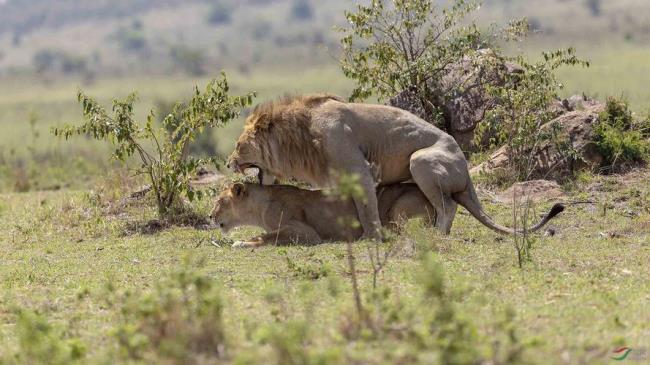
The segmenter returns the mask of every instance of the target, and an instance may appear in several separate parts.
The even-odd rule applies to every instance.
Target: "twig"
[[[279,221],[278,228],[276,234],[274,245],[275,246],[277,246],[278,241],[281,227],[283,216],[283,211],[282,209]]]
[[[346,244],[347,248],[348,264],[349,267],[352,286],[355,305],[360,321],[366,321],[366,317],[364,309],[362,304],[360,292],[358,286],[355,265],[355,259],[353,254],[352,243],[348,240]]]

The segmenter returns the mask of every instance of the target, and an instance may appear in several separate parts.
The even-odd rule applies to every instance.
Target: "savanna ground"
[[[348,318],[354,314],[345,244],[334,243],[315,246],[267,247],[254,250],[233,250],[218,232],[177,227],[150,234],[138,233],[136,225],[156,216],[154,210],[139,205],[119,209],[112,200],[124,181],[116,176],[98,190],[4,194],[0,208],[2,296],[0,303],[0,333],[5,357],[22,347],[30,345],[29,339],[17,335],[16,308],[29,308],[38,312],[63,331],[63,337],[80,338],[87,350],[85,362],[109,361],[115,353],[115,331],[121,320],[121,305],[107,305],[111,287],[143,295],[189,260],[191,267],[201,258],[203,271],[222,287],[224,328],[231,360],[270,362],[274,355],[282,364],[282,346],[258,339],[267,326],[287,326],[291,323],[308,323],[304,338],[292,339],[311,352],[330,352],[353,363],[408,361],[408,342],[388,335],[379,339],[348,341],[345,336]],[[579,187],[566,186],[568,209],[552,222],[553,236],[535,235],[531,261],[519,270],[512,240],[490,232],[462,210],[449,237],[445,237],[412,221],[404,234],[393,240],[396,250],[378,279],[379,288],[390,288],[392,309],[408,313],[425,304],[422,299],[421,256],[432,251],[443,270],[446,293],[458,313],[475,331],[477,351],[496,362],[509,363],[509,356],[522,346],[524,354],[513,359],[540,363],[609,363],[612,349],[625,345],[633,348],[646,347],[650,337],[650,286],[648,282],[650,254],[650,193],[647,170],[625,176],[596,177],[583,173]],[[368,243],[355,243],[354,249],[362,294],[371,307],[372,268],[368,259]],[[495,203],[484,194],[487,210],[501,222],[511,222],[511,206]],[[491,346],[512,328],[514,345],[503,339],[502,349],[494,353]],[[248,228],[232,234],[233,239],[244,238],[253,233]],[[538,204],[534,211],[544,213],[550,204]]]
[[[574,182],[563,186],[568,209],[549,224],[555,235],[533,235],[532,260],[519,269],[512,239],[493,234],[461,209],[448,238],[413,221],[407,225],[405,233],[380,246],[383,251],[395,244],[393,255],[377,279],[380,290],[391,289],[385,302],[372,295],[372,266],[368,257],[369,242],[353,244],[364,307],[370,312],[382,304],[387,317],[397,317],[382,334],[353,334],[355,312],[345,243],[332,243],[315,246],[267,247],[252,251],[231,249],[228,242],[253,235],[253,229],[241,229],[226,238],[217,231],[177,226],[145,233],[141,225],[155,217],[155,209],[146,200],[123,206],[119,201],[142,183],[105,159],[108,146],[80,138],[69,144],[50,135],[50,128],[82,119],[74,97],[78,85],[107,105],[111,98],[137,90],[141,98],[135,113],[143,118],[158,100],[172,101],[187,98],[195,84],[202,86],[206,78],[175,74],[171,76],[100,76],[91,82],[78,77],[54,77],[47,80],[21,72],[1,78],[0,94],[0,363],[66,361],[48,354],[67,352],[59,341],[76,340],[85,350],[80,358],[83,363],[113,362],[124,350],[116,340],[128,319],[123,312],[129,305],[125,291],[144,298],[177,272],[199,272],[220,288],[226,353],[220,361],[296,363],[329,359],[333,362],[382,363],[413,363],[414,352],[431,361],[403,327],[425,327],[429,316],[439,313],[441,300],[454,308],[456,324],[465,323],[470,330],[459,339],[485,363],[587,364],[610,363],[613,348],[650,349],[650,172],[642,168],[623,176],[599,176],[583,173]],[[593,64],[589,69],[561,69],[558,77],[565,82],[565,95],[583,92],[591,96],[624,95],[639,114],[650,108],[649,46],[616,38],[592,39],[563,39]],[[259,101],[287,92],[327,91],[347,95],[352,85],[330,61],[313,67],[294,67],[290,64],[261,65],[250,72],[229,71],[234,94],[256,89]],[[512,224],[512,206],[495,201],[489,189],[482,189],[482,202],[499,223]],[[220,154],[230,153],[241,127],[241,120],[213,132]],[[420,273],[440,266],[446,290],[432,303],[425,295],[430,284]],[[21,321],[20,309],[38,312],[54,329],[29,325],[40,321]],[[555,40],[526,45],[525,52],[532,55],[559,43]],[[552,205],[550,201],[535,205],[534,221]],[[161,21],[160,14],[143,19],[146,28]],[[28,61],[32,52],[22,51],[9,56]],[[203,200],[196,209],[207,215],[211,202]],[[429,350],[435,353],[452,347],[440,343]],[[58,41],[75,40],[68,33],[59,32]],[[167,8],[167,24],[179,17]],[[577,28],[591,22],[582,18]],[[562,19],[550,25],[561,28]]]

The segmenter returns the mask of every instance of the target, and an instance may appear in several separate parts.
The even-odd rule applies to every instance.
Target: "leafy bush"
[[[28,310],[22,309],[17,312],[17,320],[16,327],[20,348],[20,352],[13,357],[9,362],[36,364],[46,364],[59,365],[79,363],[83,358],[85,354],[85,347],[78,339],[70,338],[66,339],[61,329],[52,325],[41,315],[35,312]]]
[[[123,359],[140,360],[155,362],[165,359],[173,363],[194,363],[198,358],[207,359],[220,359],[226,354],[226,334],[223,322],[224,305],[220,288],[211,277],[192,267],[197,265],[187,260],[182,268],[156,283],[150,293],[117,293],[109,282],[109,301],[111,305],[117,305],[121,307],[122,322],[115,329],[113,333],[118,342],[119,354]]]
[[[482,140],[498,134],[494,141],[498,144],[508,143],[508,155],[512,169],[512,180],[528,179],[532,171],[535,154],[541,142],[549,141],[566,149],[566,159],[574,156],[564,141],[551,140],[560,134],[554,131],[540,132],[540,126],[550,120],[552,115],[548,109],[560,86],[553,73],[557,68],[566,65],[589,65],[576,57],[573,49],[544,53],[542,62],[531,63],[522,57],[507,57],[497,45],[499,40],[507,41],[521,38],[530,32],[526,20],[513,21],[506,28],[482,30],[467,17],[478,7],[474,1],[455,0],[449,8],[441,9],[430,0],[394,0],[390,1],[372,1],[367,5],[358,5],[356,12],[345,13],[350,26],[342,30],[343,57],[341,63],[344,74],[357,82],[350,99],[364,99],[374,95],[381,100],[389,99],[453,135],[471,132],[478,126],[474,144],[482,146]],[[452,125],[455,119],[464,119],[462,127]]]
[[[643,119],[637,121],[636,126],[635,124],[635,129],[639,130],[643,136],[647,139],[650,138],[650,110],[649,108]]]
[[[159,215],[163,218],[168,217],[181,196],[185,195],[190,201],[202,197],[202,192],[193,190],[189,184],[198,167],[205,164],[218,162],[216,158],[199,159],[188,155],[189,147],[206,128],[222,126],[238,116],[243,108],[252,103],[253,93],[235,97],[229,95],[229,86],[224,73],[221,79],[210,81],[203,93],[197,87],[193,96],[186,104],[177,104],[173,113],[168,115],[163,122],[164,128],[159,128],[154,125],[154,113],[150,112],[144,127],[134,120],[133,105],[137,98],[134,93],[123,100],[113,100],[112,116],[95,100],[79,91],[78,98],[82,105],[85,121],[80,127],[67,126],[61,129],[54,129],[54,134],[67,139],[73,135],[89,135],[95,139],[111,142],[115,147],[111,157],[125,164],[135,154],[140,160],[141,166],[136,171],[147,176],[155,196]],[[173,132],[168,133],[165,128],[169,128]],[[150,145],[155,152],[149,152]],[[180,120],[173,116],[180,115]]]
[[[648,153],[650,153],[650,143],[647,139],[647,126],[648,122],[636,122],[626,101],[611,96],[607,101],[605,109],[599,116],[598,121],[594,126],[594,139],[599,151],[604,158],[603,167],[607,169],[615,168],[623,164],[630,163],[639,162],[647,158]]]
[[[212,135],[215,129],[211,127],[207,127],[204,131],[198,134],[194,142],[190,146],[189,154],[202,157],[216,156],[218,154],[218,150],[216,142]],[[172,116],[175,120],[171,123],[165,126],[166,130],[170,133],[172,133],[176,126],[180,124],[182,119],[181,110],[174,111],[176,103],[159,100],[155,103],[157,122],[164,126],[164,121],[168,116]],[[183,104],[182,106],[178,109],[183,109]]]
[[[561,126],[557,125],[545,130],[540,128],[553,119],[554,115],[549,106],[556,97],[561,87],[555,76],[554,71],[561,66],[570,65],[579,65],[588,66],[588,63],[577,58],[574,49],[570,48],[549,53],[542,53],[543,59],[535,63],[530,63],[520,56],[513,59],[522,67],[523,72],[511,74],[506,73],[502,75],[505,81],[504,86],[491,86],[486,89],[495,99],[495,106],[486,113],[485,122],[481,124],[475,138],[480,139],[483,131],[490,129],[496,130],[496,137],[494,141],[496,145],[505,145],[512,176],[508,182],[529,180],[534,170],[539,150],[546,143],[552,143],[560,148],[559,152],[571,158],[570,146],[563,143],[560,136]]]
[[[313,253],[310,255],[309,260],[301,263],[289,256],[288,251],[284,249],[279,251],[279,254],[284,257],[289,271],[296,277],[308,280],[315,280],[326,277],[330,274],[331,270],[321,259],[313,258]]]
[[[483,35],[475,23],[466,21],[466,17],[478,7],[475,3],[462,0],[455,0],[450,8],[441,10],[430,0],[394,0],[390,1],[371,1],[369,5],[357,5],[357,11],[345,13],[350,26],[341,30],[344,35],[341,41],[343,48],[343,56],[341,66],[345,75],[356,81],[357,85],[349,98],[355,100],[367,98],[374,94],[381,100],[390,98],[403,91],[409,90],[415,92],[426,114],[424,119],[442,126],[441,113],[437,105],[441,99],[450,98],[454,93],[459,92],[461,85],[451,88],[442,86],[442,77],[449,73],[451,67],[467,56],[475,55],[478,49],[487,46],[486,39],[493,35]],[[513,28],[513,32],[521,32],[520,28]]]
[[[430,337],[423,337],[423,344],[432,341],[430,346],[439,348],[439,363],[446,364],[467,364],[479,362],[478,341],[475,331],[471,323],[458,316],[445,286],[443,270],[434,253],[427,253],[423,258],[420,276],[424,291],[423,299],[427,306],[436,308],[428,324]]]
[[[274,359],[272,363],[280,365],[287,365],[334,364],[341,363],[342,358],[339,352],[334,348],[322,349],[314,348],[310,343],[311,338],[308,323],[300,320],[290,320],[283,324],[275,323],[264,326],[257,332],[257,339],[259,343],[268,345],[273,349]],[[261,362],[269,363],[267,358]]]

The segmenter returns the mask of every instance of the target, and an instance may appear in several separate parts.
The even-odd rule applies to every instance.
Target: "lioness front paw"
[[[235,241],[232,245],[231,247],[234,248],[246,248],[246,242],[242,241]]]
[[[255,248],[259,246],[260,246],[259,242],[253,241],[235,241],[231,247],[236,248]]]

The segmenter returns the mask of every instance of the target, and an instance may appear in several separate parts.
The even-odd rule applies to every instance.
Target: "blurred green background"
[[[0,0],[0,191],[22,191],[84,186],[106,173],[111,163],[105,159],[107,146],[79,138],[68,144],[51,136],[51,127],[81,120],[81,110],[76,101],[78,87],[109,106],[111,99],[136,91],[140,97],[136,112],[142,119],[152,107],[162,113],[172,102],[185,99],[197,84],[199,88],[223,69],[227,72],[235,93],[253,90],[258,92],[258,101],[284,93],[326,91],[347,95],[352,85],[340,72],[337,59],[339,52],[337,27],[345,25],[344,10],[354,8],[355,2],[348,0],[98,0],[91,1]],[[629,101],[633,110],[640,113],[650,109],[650,2],[646,0],[484,0],[480,9],[471,16],[482,26],[503,25],[512,19],[528,17],[533,33],[523,42],[504,46],[511,53],[521,52],[532,58],[539,57],[540,51],[575,46],[580,57],[590,60],[592,65],[589,69],[560,69],[560,78],[565,84],[564,95],[582,93],[599,98],[609,95],[622,96]],[[205,138],[206,150],[224,155],[230,151],[241,128],[240,119],[225,128],[213,131]]]

